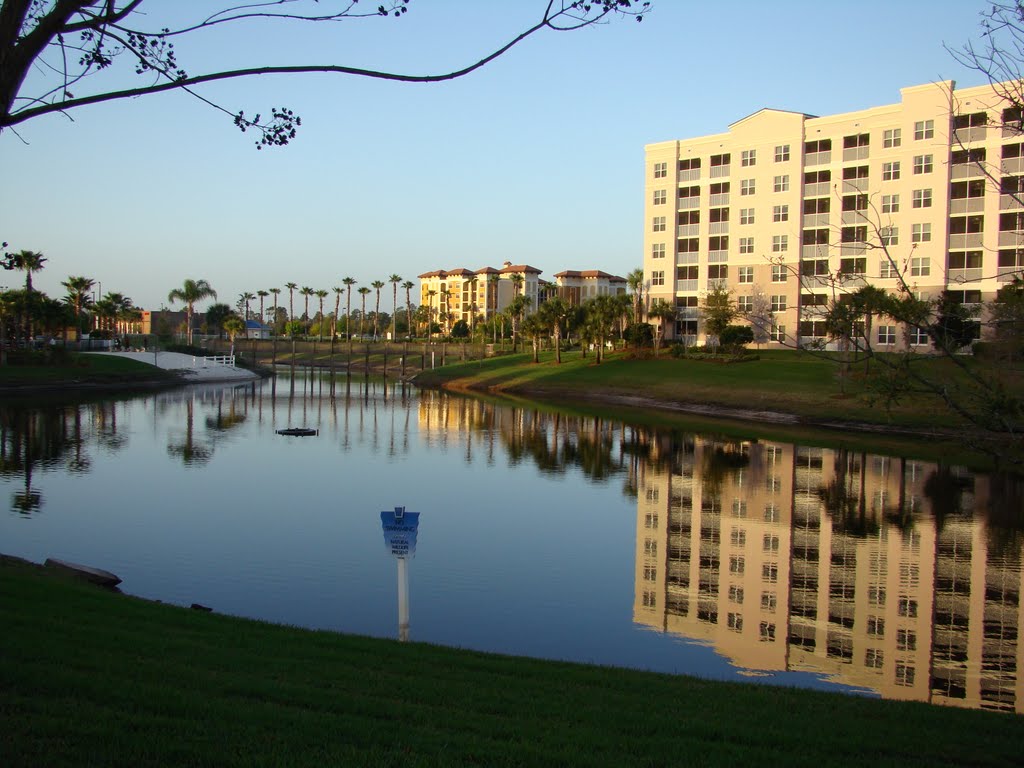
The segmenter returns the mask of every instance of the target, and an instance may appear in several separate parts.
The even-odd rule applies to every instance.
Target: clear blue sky
[[[627,20],[568,34],[542,33],[466,79],[435,85],[396,84],[342,76],[278,77],[218,84],[201,92],[233,109],[267,113],[271,105],[288,105],[304,118],[300,135],[291,146],[258,152],[227,118],[179,92],[99,105],[25,124],[0,136],[0,237],[14,248],[42,251],[49,261],[34,283],[52,296],[64,295],[59,281],[81,273],[151,309],[186,278],[206,278],[229,305],[241,293],[296,283],[329,290],[348,275],[364,284],[397,273],[407,279],[432,269],[530,262],[549,276],[564,269],[600,269],[622,275],[642,263],[643,147],[648,143],[713,133],[764,106],[823,115],[897,102],[900,87],[951,78],[963,87],[982,83],[982,77],[959,66],[942,47],[977,39],[980,3],[972,0],[865,0],[859,3],[659,0],[643,23]],[[406,16],[309,27],[256,25],[207,38],[218,50],[178,43],[179,62],[194,74],[217,64],[332,63],[416,73],[444,72],[474,61],[534,22],[545,0],[412,0]],[[179,0],[174,11],[193,18],[217,3]],[[0,285],[16,286],[21,273],[0,273]]]

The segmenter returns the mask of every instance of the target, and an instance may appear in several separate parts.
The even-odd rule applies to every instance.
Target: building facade
[[[677,306],[674,336],[693,342],[705,338],[699,310],[701,297],[718,286],[730,291],[743,318],[764,328],[770,344],[791,346],[826,338],[823,314],[830,298],[869,284],[894,293],[903,283],[923,300],[943,294],[970,306],[992,299],[999,288],[1024,272],[1024,206],[1019,202],[1024,185],[1024,142],[1020,110],[1001,97],[998,85],[956,90],[952,80],[902,89],[900,103],[823,117],[772,109],[761,110],[729,126],[725,133],[646,146],[644,230],[644,275],[651,300],[662,299]],[[878,349],[928,348],[927,335],[880,322],[873,327],[871,343]]]

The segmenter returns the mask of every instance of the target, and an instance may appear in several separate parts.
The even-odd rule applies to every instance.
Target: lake
[[[826,689],[959,706],[1024,713],[1020,629],[1023,481],[1019,477],[968,472],[965,468],[861,451],[632,425],[615,419],[582,417],[360,379],[283,377],[250,385],[193,387],[163,393],[91,403],[7,404],[0,407],[0,551],[35,561],[56,557],[114,571],[128,594],[280,623],[519,655]],[[293,426],[318,429],[314,437],[284,437],[275,431]]]

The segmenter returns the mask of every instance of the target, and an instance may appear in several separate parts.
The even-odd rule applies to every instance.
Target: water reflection
[[[0,528],[14,555],[58,554],[88,562],[102,541],[102,565],[129,572],[137,564],[139,593],[174,600],[173,580],[191,578],[186,605],[210,584],[217,592],[205,602],[267,620],[391,635],[396,621],[382,584],[381,553],[367,546],[380,532],[364,513],[410,497],[431,510],[432,545],[416,563],[429,590],[418,596],[417,639],[492,650],[723,676],[760,675],[802,685],[811,676],[890,697],[1023,712],[1020,646],[1024,486],[1019,476],[974,474],[960,467],[868,453],[634,426],[616,419],[574,416],[427,392],[358,377],[296,377],[234,387],[194,387],[133,400],[43,407],[0,406],[0,481],[14,524]],[[398,637],[409,637],[408,561],[388,542],[398,573]],[[317,427],[320,436],[303,440],[275,435],[278,427]],[[165,490],[184,489],[202,504],[186,503]],[[103,479],[83,489],[66,487],[93,474]]]
[[[1024,707],[1018,668],[1022,660],[1018,636],[1021,625],[1021,479],[973,475],[959,468],[864,453],[770,443],[725,444],[700,437],[673,454],[670,466],[643,465],[639,484],[634,619],[655,629],[709,643],[735,665],[753,671],[807,670],[893,698],[1022,712]]]

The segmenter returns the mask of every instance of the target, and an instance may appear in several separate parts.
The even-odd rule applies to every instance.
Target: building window
[[[789,220],[789,205],[778,205],[773,207],[773,222],[785,222]]]
[[[652,231],[657,232],[661,232],[666,231],[666,216],[657,216],[652,219]]]
[[[979,198],[984,197],[985,191],[985,179],[975,179],[973,180],[958,182],[953,182],[950,186],[950,198],[954,200],[964,199]]]
[[[805,142],[805,154],[812,154],[822,152],[831,152],[831,139],[822,139]]]
[[[700,213],[696,210],[691,210],[687,211],[681,211],[677,213],[677,223],[682,226],[694,224],[699,224],[700,220]]]
[[[695,238],[685,238],[677,240],[677,253],[697,253],[699,250],[699,238],[693,237]]]
[[[728,278],[728,265],[724,264],[712,264],[708,266],[708,278],[713,280],[724,279]]]
[[[930,257],[911,257],[910,275],[914,277],[930,276]]]
[[[823,198],[805,199],[803,205],[803,212],[805,215],[826,214],[830,212],[830,198],[824,197]]]
[[[652,271],[651,278],[651,282],[652,286],[663,286],[665,283],[665,274],[664,269],[660,271]]]
[[[867,619],[867,635],[875,637],[884,637],[884,619],[880,617],[870,616]]]
[[[898,245],[898,227],[892,226],[884,226],[879,229],[880,242],[884,246]]]
[[[748,167],[756,165],[756,150],[750,149],[752,150],[743,150],[741,154],[741,167]]]
[[[789,191],[789,175],[779,175],[774,177],[773,184],[773,192],[784,192]]]
[[[953,126],[955,130],[964,128],[983,127],[986,125],[988,120],[986,111],[977,113],[956,115],[953,121]]]
[[[894,345],[896,342],[896,327],[891,325],[878,326],[878,336],[877,343],[880,345]]]
[[[730,541],[731,545],[741,547],[745,546],[746,538],[746,532],[744,529],[733,527],[730,532]]]
[[[915,156],[913,159],[913,174],[922,174],[931,173],[933,169],[933,157],[930,153],[925,155]]]
[[[741,633],[743,625],[743,619],[741,614],[733,613],[729,612],[727,618],[727,625],[729,630]]]
[[[862,275],[866,274],[866,269],[867,259],[864,257],[849,257],[840,259],[840,274],[845,275]]]
[[[700,187],[695,185],[696,186],[682,187],[678,188],[678,197],[681,199],[685,199],[699,197],[700,191]]]
[[[754,237],[741,237],[739,240],[739,250],[740,254],[752,254],[754,251]]]
[[[866,166],[847,167],[843,169],[843,181],[853,181],[861,179],[867,179],[869,176],[869,167],[865,165]]]
[[[926,330],[919,328],[912,328],[910,331],[910,344],[916,346],[925,346],[931,343]],[[915,612],[916,610],[916,603],[915,605]],[[901,613],[900,615],[905,615]]]
[[[912,651],[916,650],[916,632],[908,629],[899,629],[897,632],[897,650],[904,651]]]
[[[899,194],[893,194],[891,195],[883,195],[882,200],[881,209],[882,213],[895,213],[899,212]]]
[[[740,208],[740,224],[745,225],[754,224],[755,222],[754,208]]]
[[[771,312],[782,312],[786,311],[786,295],[773,295],[770,297],[771,305]]]
[[[729,237],[725,234],[720,236],[713,236],[708,238],[708,251],[721,251],[728,250],[729,244]]]
[[[916,618],[918,614],[918,605],[916,600],[906,596],[901,596],[899,599],[897,609],[898,615],[902,617]]]
[[[663,178],[667,177],[667,163],[665,162],[654,163],[653,170],[653,174],[654,178]]]
[[[951,165],[965,165],[971,163],[981,163],[985,162],[987,154],[985,148],[978,148],[952,151],[950,158]]]
[[[888,162],[883,164],[882,177],[883,181],[889,181],[898,180],[900,177],[900,162],[896,161],[894,162]]]
[[[729,601],[741,605],[744,601],[744,588],[734,585],[729,585],[728,597]]]
[[[934,134],[934,120],[915,121],[914,128],[914,137],[915,141],[929,139],[933,138]]]
[[[657,581],[657,570],[655,566],[645,565],[643,569],[643,579],[647,581]]]
[[[712,223],[721,223],[728,222],[730,209],[726,206],[721,208],[711,208],[709,211],[709,221]]]
[[[904,687],[913,687],[915,680],[915,670],[913,666],[898,661],[895,666],[895,681],[896,685]]]
[[[755,179],[746,179],[741,181],[741,196],[746,196],[755,194]]]
[[[643,591],[643,607],[654,608],[656,607],[656,594],[651,591]]]
[[[711,196],[726,194],[730,193],[730,182],[717,182],[710,185],[709,192]]]
[[[919,189],[912,192],[912,208],[928,208],[932,206],[932,189]]]
[[[869,134],[863,134],[853,135],[844,137],[844,149],[853,149],[859,147],[869,146]]]
[[[895,148],[901,146],[901,129],[897,128],[893,129],[886,129],[883,133],[883,148]]]
[[[777,583],[778,579],[778,565],[774,563],[765,563],[762,567],[762,581],[769,583]]]
[[[777,593],[772,591],[766,591],[761,593],[761,609],[771,612],[775,612],[777,605]]]
[[[753,307],[752,296],[739,296],[737,299],[737,308],[740,313],[748,313],[753,311]]]
[[[666,248],[665,244],[661,243],[652,244],[652,248],[651,257],[654,259],[665,258]]]
[[[764,622],[760,622],[759,634],[760,642],[775,642],[776,636],[776,626],[774,623]]]
[[[788,144],[776,146],[774,152],[774,158],[775,162],[784,162],[790,160],[790,145]]]
[[[738,268],[738,283],[753,283],[753,266],[742,266]]]
[[[730,574],[739,575],[743,574],[745,571],[745,558],[742,556],[734,556],[729,557],[729,570]]]
[[[865,653],[865,666],[869,668],[879,669],[883,667],[884,659],[883,651],[878,649],[867,649]]]
[[[842,227],[840,231],[840,237],[841,243],[865,243],[867,240],[867,227],[866,226],[850,226]]]
[[[772,237],[772,252],[777,253],[786,252],[788,249],[788,235],[776,235]]]
[[[701,166],[701,162],[700,158],[691,158],[687,159],[681,159],[678,164],[678,170],[682,171],[693,170],[699,170]]]
[[[949,221],[949,234],[955,234],[979,233],[983,232],[984,222],[984,218],[981,214],[976,216],[956,217],[951,217]]]
[[[645,515],[645,528],[652,529],[658,529],[659,518],[657,514],[649,513]]]
[[[731,155],[727,153],[726,154],[712,155],[710,158],[710,167],[728,166],[731,162]]]
[[[899,273],[893,261],[887,257],[883,257],[880,261],[879,274],[880,278],[895,278],[899,276]]]
[[[655,190],[653,193],[653,205],[661,205],[666,203],[667,199],[667,190]]]
[[[788,270],[784,264],[772,264],[772,274],[771,279],[773,283],[783,283],[787,281]]]
[[[783,325],[773,325],[769,334],[771,341],[778,343],[784,343],[786,335],[786,327]],[[765,512],[765,519],[771,522],[775,522],[775,520],[768,520],[769,507],[766,507]]]
[[[916,243],[931,242],[931,224],[929,223],[912,224],[912,242]]]

